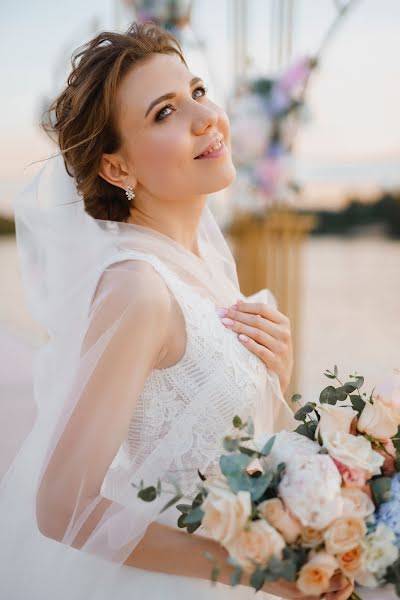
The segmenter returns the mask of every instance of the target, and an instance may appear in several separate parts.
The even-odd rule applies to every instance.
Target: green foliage
[[[371,480],[370,485],[376,505],[378,505],[385,501],[389,500],[391,496],[391,477],[378,477]]]

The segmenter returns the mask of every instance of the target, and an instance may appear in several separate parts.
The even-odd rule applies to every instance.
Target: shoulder
[[[107,298],[118,305],[120,309],[126,308],[133,312],[150,313],[156,309],[160,317],[167,317],[171,307],[171,296],[163,278],[148,261],[136,259],[125,259],[112,264],[105,269],[101,277],[96,291],[95,298]]]
[[[85,351],[92,346],[104,335],[114,339],[115,343],[133,345],[145,342],[146,350],[143,346],[141,351],[162,352],[166,344],[172,309],[172,299],[168,288],[162,277],[149,263],[142,260],[125,259],[113,263],[103,270],[96,287],[90,307],[88,325],[83,346]]]

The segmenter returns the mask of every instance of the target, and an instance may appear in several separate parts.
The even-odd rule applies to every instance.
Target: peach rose
[[[345,516],[337,519],[328,527],[324,533],[324,538],[327,552],[334,555],[343,553],[351,550],[361,543],[362,540],[366,534],[367,530],[364,520],[362,518]]]
[[[282,534],[287,543],[293,543],[301,533],[301,526],[299,522],[284,506],[282,501],[278,498],[272,498],[261,503],[257,508],[260,512],[270,524]]]
[[[360,432],[365,433],[378,440],[385,440],[391,438],[397,433],[398,423],[391,411],[383,402],[378,399],[375,399],[374,403],[366,402],[358,421],[357,427]]]
[[[283,537],[272,527],[264,519],[259,520],[250,522],[249,527],[240,532],[238,536],[226,544],[224,544],[230,555],[240,563],[245,572],[250,573],[254,571],[254,566],[250,559],[263,565],[267,564],[270,558],[274,555],[281,559],[282,551],[286,545]]]
[[[348,407],[337,405],[321,404],[316,407],[316,410],[321,417],[316,430],[315,439],[318,440],[318,434],[320,434],[323,440],[338,431],[349,433],[352,421],[355,416],[357,416],[357,412],[352,407]]]
[[[397,423],[400,424],[400,369],[394,369],[393,374],[389,379],[378,385],[373,394],[373,398],[385,405],[385,406],[390,412]]]
[[[313,595],[317,596],[322,594],[329,589],[330,580],[338,566],[337,560],[327,552],[321,551],[312,556],[308,562],[300,569],[299,576],[297,580],[297,586],[304,595]]]
[[[348,551],[337,555],[336,557],[338,561],[340,567],[344,574],[349,577],[354,579],[357,575],[361,573],[363,566],[363,547],[359,544],[352,549]]]
[[[324,529],[316,529],[312,527],[303,527],[301,533],[302,542],[305,547],[314,548],[320,544],[324,541]]]
[[[207,486],[209,492],[202,505],[203,514],[202,525],[205,531],[215,540],[223,544],[238,536],[245,526],[251,514],[251,497],[249,491],[239,491],[236,495],[227,487],[214,483]]]
[[[361,518],[365,518],[375,512],[375,506],[369,495],[360,489],[355,487],[353,488],[347,488],[342,488],[343,508],[343,516],[351,516],[356,515]]]

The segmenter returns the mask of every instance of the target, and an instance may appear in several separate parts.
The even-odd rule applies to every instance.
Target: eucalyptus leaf
[[[253,573],[251,574],[250,581],[251,586],[257,591],[259,591],[263,586],[265,582],[265,575],[264,571],[257,567]]]
[[[337,404],[336,403],[336,388],[332,386],[327,386],[329,387],[324,388],[321,393],[319,399],[319,400],[321,404],[325,403],[333,405]]]
[[[180,494],[175,496],[165,504],[165,506],[161,509],[160,513],[164,512],[166,510],[177,503],[182,497],[182,495]]]
[[[201,472],[198,468],[197,470],[197,474],[198,472],[199,477],[202,481],[206,481],[206,478],[204,474],[202,473]]]
[[[315,432],[317,427],[317,423],[314,421],[312,422],[308,421],[310,422],[302,423],[294,430],[298,433],[312,440],[315,440]]]
[[[247,432],[249,436],[253,437],[255,432],[254,424],[253,420],[249,415],[247,422]]]
[[[300,401],[300,400],[302,397],[302,395],[297,393],[293,395],[291,399],[292,402],[296,402]]]
[[[248,466],[251,461],[251,457],[249,457],[243,454],[233,454],[231,455],[221,455],[219,460],[219,464],[222,472],[225,476],[235,475],[243,471]]]
[[[308,402],[298,410],[296,412],[294,415],[294,418],[299,421],[301,421],[305,420],[306,416],[314,411],[315,407],[315,403]]]
[[[337,401],[345,401],[347,397],[349,392],[348,392],[346,387],[345,386],[341,386],[337,388],[336,389],[335,396]]]
[[[240,584],[241,579],[242,575],[242,570],[240,567],[236,567],[232,573],[231,575],[230,582],[231,586],[233,586],[233,587]]]
[[[233,426],[236,428],[241,428],[243,425],[242,421],[240,417],[241,416],[235,415],[233,419]]]
[[[228,452],[233,452],[237,450],[239,446],[240,441],[237,439],[230,437],[231,436],[226,436],[223,440],[223,448]]]
[[[361,413],[365,406],[366,402],[366,401],[361,398],[358,394],[352,394],[349,396],[350,400],[353,407],[357,412]]]
[[[175,507],[182,513],[185,514],[189,513],[192,509],[192,506],[188,504],[179,504]]]
[[[196,522],[198,523],[190,524],[187,527],[187,532],[191,534],[193,533],[200,527],[201,523],[202,522]]]
[[[192,524],[196,523],[201,522],[202,519],[204,515],[204,512],[199,506],[187,514],[186,515],[186,524]]]
[[[154,486],[150,486],[139,490],[138,495],[139,498],[147,502],[150,502],[155,500],[157,496],[157,491],[155,487]]]
[[[181,514],[178,519],[177,522],[178,527],[181,528],[185,528],[187,524],[186,521],[186,514]]]
[[[265,457],[269,455],[273,447],[276,437],[274,434],[266,443],[262,449],[261,452],[261,454]]]
[[[250,478],[251,484],[250,491],[252,500],[255,502],[260,499],[273,480],[273,473],[269,472],[255,478]]]

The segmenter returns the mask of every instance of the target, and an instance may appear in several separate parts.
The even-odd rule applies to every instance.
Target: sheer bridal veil
[[[114,570],[126,560],[167,499],[146,503],[137,498],[137,490],[133,486],[122,494],[112,491],[113,479],[104,487],[105,474],[111,472],[124,432],[121,419],[132,411],[132,399],[139,394],[148,365],[143,363],[140,344],[146,344],[146,333],[139,320],[131,320],[141,305],[140,274],[131,255],[152,255],[194,290],[220,305],[231,305],[240,295],[235,263],[231,252],[208,206],[204,207],[198,231],[199,257],[159,231],[132,224],[94,219],[87,214],[72,178],[66,171],[62,157],[58,155],[47,162],[17,199],[15,206],[17,244],[28,307],[32,316],[46,330],[46,340],[36,353],[33,366],[34,398],[37,408],[36,420],[0,484],[0,596],[8,599],[37,598],[28,593],[35,580],[38,588],[59,598],[63,597],[59,589],[48,590],[45,586],[46,573],[56,570],[65,585],[73,585],[73,573],[79,562],[86,560],[84,551],[107,561]],[[138,484],[142,479],[148,484],[168,480],[168,468],[181,451],[183,417],[138,465],[133,478]],[[200,417],[207,412],[207,391],[186,408]],[[84,579],[79,579],[81,597],[96,597],[92,590],[84,590]],[[268,370],[268,376],[279,397],[280,391],[277,376]],[[266,419],[274,419],[271,400]],[[217,458],[222,448],[215,442],[214,454]],[[181,483],[191,488],[183,473]],[[197,466],[204,471],[206,463]]]

